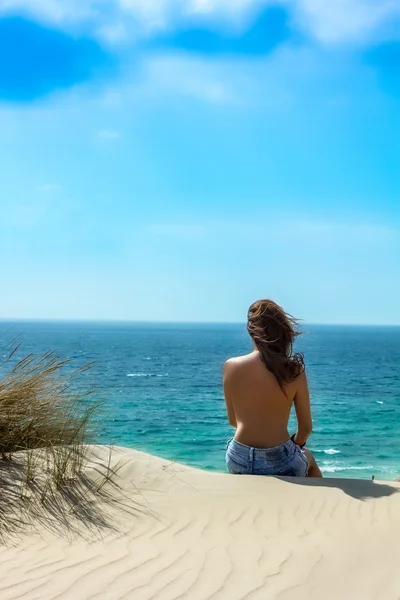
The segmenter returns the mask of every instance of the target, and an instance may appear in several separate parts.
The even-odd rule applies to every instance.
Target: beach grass
[[[7,355],[0,368],[0,485],[0,535],[17,530],[28,525],[34,525],[35,521],[46,522],[49,527],[73,529],[80,529],[76,522],[81,520],[87,528],[94,524],[103,527],[105,523],[101,516],[99,496],[106,500],[105,484],[114,477],[109,467],[100,468],[95,478],[88,478],[85,470],[90,458],[91,446],[101,425],[102,403],[95,399],[93,390],[85,390],[80,383],[80,377],[89,369],[90,365],[73,371],[70,361],[61,359],[51,352],[36,356],[31,353],[18,360],[16,355],[21,348],[17,347]]]

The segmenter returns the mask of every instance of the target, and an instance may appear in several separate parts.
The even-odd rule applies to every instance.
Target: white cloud
[[[41,185],[37,188],[39,192],[48,193],[53,193],[57,192],[61,190],[61,186],[57,184],[52,183],[48,183],[46,184]]]
[[[150,225],[147,230],[149,234],[157,236],[193,241],[202,239],[204,237],[205,229],[201,225],[191,224],[172,224],[168,223],[166,224],[160,224]]]
[[[161,236],[181,239],[210,241],[212,238],[219,239],[223,236],[243,242],[252,242],[264,239],[266,228],[268,228],[268,239],[275,244],[286,244],[287,239],[300,244],[316,244],[322,247],[330,246],[334,248],[351,246],[398,245],[400,241],[400,230],[389,225],[374,223],[360,223],[309,221],[297,220],[285,221],[270,219],[261,215],[257,222],[243,220],[239,222],[229,220],[209,222],[164,223],[154,224],[148,227],[149,233]]]
[[[165,30],[171,27],[191,16],[198,16],[203,21],[225,23],[237,28],[245,28],[250,18],[264,6],[280,4],[288,9],[293,16],[293,22],[312,36],[324,43],[353,42],[359,43],[372,38],[393,35],[395,28],[384,28],[385,24],[400,17],[400,4],[398,0],[149,0],[73,0],[64,3],[58,0],[2,0],[0,6],[0,14],[13,13],[21,11],[43,20],[67,27],[89,28],[104,39],[112,43],[145,36],[155,31]]]
[[[101,140],[108,140],[112,141],[113,140],[117,140],[121,138],[121,135],[119,131],[108,129],[102,129],[104,130],[100,130],[97,134],[97,138]]]
[[[233,87],[231,74],[228,67],[228,71],[221,67],[218,61],[211,62],[195,58],[187,58],[165,55],[146,61],[146,78],[143,85],[143,91],[156,89],[165,93],[178,94],[195,98],[214,104],[240,102],[240,96],[237,90]],[[236,71],[236,77],[240,81],[240,73]]]
[[[199,16],[204,20],[216,20],[240,25],[252,12],[265,6],[286,0],[118,0],[117,3],[126,15],[131,15],[141,23],[148,30],[165,29],[177,22],[188,17]]]
[[[375,35],[381,35],[380,28],[386,21],[400,16],[400,6],[397,0],[294,0],[289,0],[287,4],[293,4],[296,11],[298,23],[312,35],[321,41],[327,43],[333,43],[345,41],[361,42]]]
[[[0,13],[4,14],[22,12],[54,23],[71,22],[79,22],[86,19],[95,17],[94,7],[97,3],[93,0],[86,2],[79,0],[68,0],[68,2],[60,2],[60,0],[2,0],[0,6]],[[114,3],[111,1],[103,3]]]
[[[227,106],[243,109],[266,109],[269,115],[281,115],[282,111],[303,110],[305,101],[308,108],[325,103],[336,111],[345,110],[354,100],[351,90],[343,94],[343,83],[349,75],[353,77],[359,87],[370,92],[369,101],[377,102],[376,90],[370,85],[369,72],[365,78],[363,70],[355,72],[351,61],[346,62],[344,76],[336,61],[332,57],[327,61],[325,52],[315,52],[314,48],[295,48],[288,46],[277,50],[272,61],[262,56],[250,61],[239,59],[235,60],[216,57],[212,60],[194,55],[176,54],[151,54],[143,60],[140,79],[134,78],[127,72],[122,81],[114,82],[94,98],[98,106],[110,112],[108,118],[111,125],[118,122],[118,113],[132,110],[134,106],[146,106],[148,102],[165,105],[168,101],[201,102],[222,110]],[[316,81],[319,87],[316,95]]]
[[[149,97],[153,99],[180,96],[213,104],[216,108],[227,105],[244,108],[253,108],[262,107],[270,111],[294,110],[296,104],[306,99],[308,106],[312,104],[316,80],[323,89],[318,94],[318,101],[323,97],[325,102],[336,103],[337,108],[347,106],[349,99],[337,96],[336,87],[332,87],[332,81],[342,91],[342,80],[337,78],[337,65],[333,59],[327,63],[325,53],[316,53],[314,49],[304,47],[296,48],[288,46],[280,49],[275,53],[273,61],[263,57],[251,60],[215,58],[211,61],[204,57],[172,54],[150,55],[143,62],[142,77],[140,82],[133,81],[130,85],[128,80],[120,88],[119,105],[115,102],[116,107]],[[108,91],[103,102],[110,102],[108,98],[117,98],[117,93]],[[357,75],[360,86],[364,85],[362,73]],[[351,64],[349,60],[345,67],[351,72]],[[325,86],[325,82],[330,82],[330,86]]]
[[[64,24],[67,28],[75,25],[88,26],[104,39],[112,43],[145,36],[157,31],[162,31],[174,26],[182,20],[192,16],[200,16],[205,20],[217,20],[239,24],[253,11],[268,4],[275,4],[277,0],[87,0],[83,2],[79,0],[69,0],[65,3],[58,0],[0,0],[0,14],[14,13],[20,11],[24,13],[55,24]]]

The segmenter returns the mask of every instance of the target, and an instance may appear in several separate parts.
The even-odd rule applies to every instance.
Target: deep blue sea
[[[29,352],[40,353],[51,350],[63,358],[72,358],[76,367],[94,361],[93,367],[81,380],[82,386],[95,387],[97,395],[106,401],[106,428],[99,441],[140,449],[176,461],[211,470],[224,470],[224,453],[226,440],[233,435],[226,416],[221,381],[221,367],[228,357],[250,351],[251,347],[244,325],[195,325],[82,323],[0,323],[0,348],[5,348],[14,338],[23,344],[19,356]],[[297,348],[305,353],[311,394],[314,428],[309,444],[326,476],[371,478],[374,473],[376,478],[391,480],[400,476],[400,328],[372,327],[306,326],[304,334],[299,340]],[[295,431],[294,419],[290,430]]]

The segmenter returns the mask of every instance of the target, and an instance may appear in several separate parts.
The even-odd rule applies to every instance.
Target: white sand
[[[130,450],[119,448],[114,453],[113,462],[123,461],[117,480],[119,487],[107,483],[107,492],[116,499],[113,504],[101,508],[115,528],[91,533],[82,530],[82,537],[50,532],[44,522],[38,532],[11,537],[0,549],[0,599],[45,600],[49,599],[172,600],[183,599],[278,600],[398,600],[400,596],[400,485],[351,480],[327,480],[323,482],[214,474],[195,470]],[[108,449],[97,446],[95,464],[108,461]]]

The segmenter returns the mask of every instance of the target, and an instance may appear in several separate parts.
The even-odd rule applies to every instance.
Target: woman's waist
[[[289,441],[290,437],[287,426],[287,423],[281,426],[276,425],[273,429],[265,427],[260,430],[253,427],[249,427],[239,423],[238,424],[234,437],[236,442],[257,449],[265,450],[275,448]]]
[[[287,458],[287,457],[295,454],[296,446],[292,440],[287,437],[285,441],[275,446],[261,447],[242,443],[234,438],[228,442],[227,449],[227,453],[232,453],[237,456],[239,455],[245,458],[249,457],[252,460],[261,460],[278,461]]]

